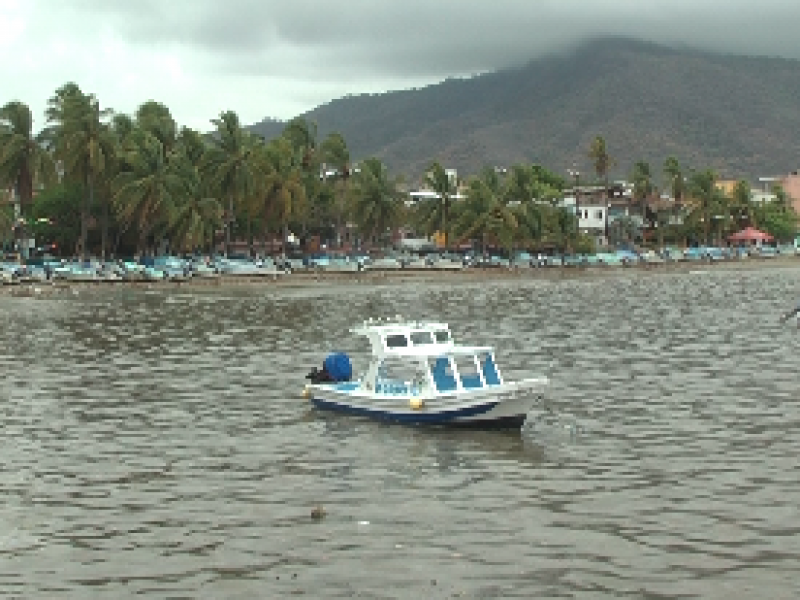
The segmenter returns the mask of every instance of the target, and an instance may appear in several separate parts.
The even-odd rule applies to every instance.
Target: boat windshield
[[[464,388],[478,388],[483,386],[476,361],[475,357],[471,355],[455,356],[454,358],[458,371],[459,377]]]
[[[411,340],[414,345],[425,345],[434,343],[433,334],[429,331],[415,331],[411,333]]]
[[[375,383],[376,392],[393,393],[418,393],[420,387],[426,379],[426,372],[423,365],[415,362],[386,358],[379,364]]]
[[[402,334],[397,334],[395,335],[390,335],[386,336],[386,346],[389,348],[397,348],[404,347],[408,346],[408,340],[406,336]]]
[[[434,335],[437,343],[446,343],[450,341],[450,335],[449,331],[445,330],[439,330],[434,333]]]

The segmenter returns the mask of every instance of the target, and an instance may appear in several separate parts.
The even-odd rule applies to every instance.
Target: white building
[[[605,203],[599,203],[597,200],[588,198],[581,198],[578,205],[577,214],[579,231],[584,234],[594,237],[597,244],[603,246],[606,242],[605,234],[606,232],[607,208]],[[574,195],[565,196],[562,201],[561,206],[576,214],[576,200]]]

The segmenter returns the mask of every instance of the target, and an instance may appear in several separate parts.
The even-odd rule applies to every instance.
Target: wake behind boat
[[[507,425],[521,426],[549,383],[546,377],[537,377],[511,382],[504,379],[496,363],[494,350],[488,346],[464,346],[455,344],[448,325],[443,323],[405,321],[398,319],[389,321],[368,321],[350,332],[367,337],[371,345],[372,358],[364,374],[354,380],[349,356],[340,352],[327,357],[321,370],[314,369],[306,378],[311,380],[303,393],[318,408],[413,424],[435,424],[489,426]]]

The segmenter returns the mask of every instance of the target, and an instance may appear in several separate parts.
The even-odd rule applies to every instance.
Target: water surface
[[[522,279],[479,282],[293,287],[268,285],[233,289],[95,289],[38,298],[0,297],[0,410],[4,448],[0,456],[0,596],[27,598],[270,598],[294,595],[331,598],[793,598],[800,595],[800,468],[797,455],[800,444],[800,330],[776,320],[800,295],[800,270],[785,268],[549,280]],[[549,396],[522,431],[484,432],[412,428],[314,412],[300,396],[304,374],[331,350],[350,351],[357,366],[364,365],[366,347],[346,331],[359,320],[395,314],[448,321],[460,341],[494,344],[506,377],[546,373],[552,380]],[[320,521],[310,517],[317,504],[328,512]]]

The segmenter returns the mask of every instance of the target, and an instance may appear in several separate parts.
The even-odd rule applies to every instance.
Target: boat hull
[[[437,425],[479,427],[518,427],[522,425],[530,412],[541,399],[546,385],[546,379],[537,379],[506,386],[498,386],[497,390],[485,389],[475,393],[419,399],[406,396],[371,396],[353,391],[338,390],[336,385],[317,384],[307,386],[306,391],[312,403],[317,409],[367,417],[380,420],[416,425]],[[412,409],[412,403],[421,400],[421,405]]]

